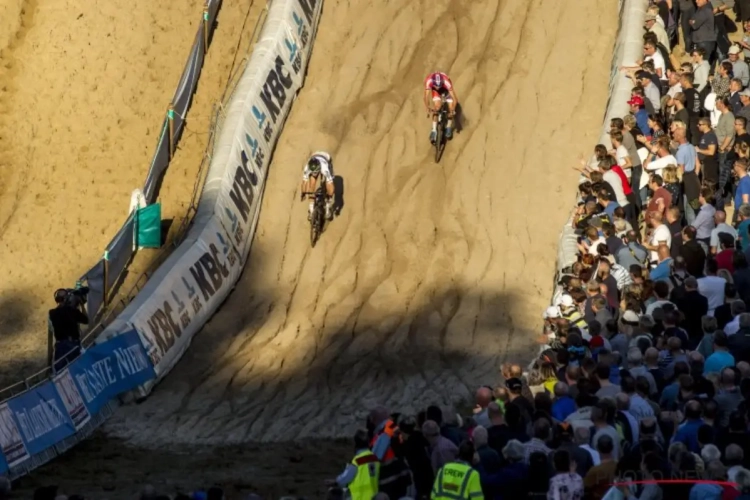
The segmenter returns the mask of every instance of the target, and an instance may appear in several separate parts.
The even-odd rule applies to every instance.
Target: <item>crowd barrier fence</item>
[[[185,238],[147,280],[133,300],[107,325],[100,323],[92,346],[66,367],[51,376],[50,369],[15,385],[23,391],[0,401],[0,473],[14,479],[24,475],[85,439],[115,411],[128,394],[143,398],[175,366],[197,332],[231,292],[248,257],[259,214],[262,195],[273,149],[303,81],[322,9],[322,0],[274,0],[269,6],[260,36],[242,73],[231,92],[227,106],[216,109],[208,151],[213,151],[204,183],[197,182],[192,201],[198,200],[193,218],[185,226]],[[183,109],[178,126],[164,125],[173,139],[179,136],[203,57],[191,54],[192,73],[186,70],[178,90],[192,88],[188,98],[173,100]],[[169,163],[163,161],[163,132],[144,192],[150,204],[153,200],[152,181],[162,175]],[[132,234],[128,237],[125,224],[109,248],[132,247]],[[213,23],[221,0],[207,1],[203,27]],[[104,287],[113,282],[99,262],[95,268]],[[206,48],[210,35],[199,33],[195,44]]]
[[[90,348],[52,378],[40,383],[29,390],[0,404],[0,473],[14,479],[27,473],[65,451],[84,438],[109,417],[116,406],[118,397],[155,378],[155,372],[137,333],[130,331]]]
[[[151,204],[156,201],[159,186],[174,154],[177,145],[184,129],[186,116],[197,88],[198,81],[213,32],[217,14],[222,0],[206,0],[202,15],[200,26],[196,33],[187,62],[163,119],[157,144],[142,190],[146,203]],[[90,323],[94,324],[111,300],[110,295],[120,280],[123,273],[135,254],[136,248],[134,238],[135,225],[134,213],[130,213],[123,225],[105,249],[102,258],[80,278],[90,289],[87,307]]]
[[[601,135],[599,140],[601,144],[611,147],[611,141],[608,133],[610,120],[617,117],[622,118],[630,112],[627,102],[630,98],[632,83],[623,72],[619,71],[620,66],[633,65],[643,57],[642,52],[645,14],[648,6],[648,0],[619,0],[618,30],[612,58],[609,86],[609,95],[602,125]],[[577,262],[577,235],[572,225],[572,215],[566,222],[560,233],[554,283],[553,287],[552,306],[563,291],[558,284],[562,271]]]

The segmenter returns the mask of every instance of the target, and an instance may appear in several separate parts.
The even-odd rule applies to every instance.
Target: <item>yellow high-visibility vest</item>
[[[451,462],[441,468],[435,480],[431,496],[431,500],[457,500],[484,499],[480,481],[479,473],[466,463],[460,462]]]
[[[352,500],[371,500],[378,492],[378,486],[380,471],[380,463],[375,455],[370,450],[365,450],[355,455],[351,463],[357,467],[357,473],[353,481],[348,485],[349,495]]]

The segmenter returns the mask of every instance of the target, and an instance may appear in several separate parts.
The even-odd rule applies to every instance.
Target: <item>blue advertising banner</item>
[[[76,429],[53,383],[48,382],[10,400],[7,404],[16,422],[26,448],[31,455],[41,452],[75,433]]]
[[[129,391],[155,378],[155,372],[142,344],[138,332],[134,329],[110,339],[87,350],[80,358],[70,365],[68,371],[75,382],[89,415],[97,414],[103,406],[122,393]],[[80,409],[76,414],[81,415]]]
[[[0,474],[5,474],[9,469],[9,465],[5,457],[1,452],[0,455]]]
[[[4,471],[21,463],[30,458],[30,454],[26,448],[12,413],[6,402],[0,406],[0,449],[2,452],[2,463],[0,472]]]

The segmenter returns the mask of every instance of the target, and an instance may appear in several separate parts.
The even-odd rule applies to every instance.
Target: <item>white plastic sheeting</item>
[[[97,340],[102,341],[133,328],[137,330],[154,364],[158,379],[141,388],[139,396],[145,396],[176,364],[189,346],[192,338],[215,312],[233,288],[247,259],[258,219],[265,182],[272,152],[297,93],[302,85],[320,15],[323,0],[274,0],[271,5],[260,38],[226,109],[226,117],[216,144],[194,222],[186,239],[154,274],[139,294]]]

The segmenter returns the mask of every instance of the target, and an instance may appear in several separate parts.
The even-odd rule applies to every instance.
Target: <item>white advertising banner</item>
[[[79,430],[90,421],[91,416],[75,383],[69,371],[65,370],[54,378],[54,382],[59,394],[68,413],[77,430]]]
[[[198,211],[212,209],[227,231],[232,234],[234,244],[243,257],[247,255],[251,244],[271,151],[275,145],[289,111],[304,79],[304,72],[309,60],[312,38],[319,14],[321,0],[295,0],[287,2],[274,2],[264,28],[242,81],[238,84],[233,101],[228,107],[227,123],[237,123],[235,128],[225,126],[217,143],[217,151],[214,157],[219,168],[215,169],[213,162],[208,177],[213,188],[219,192],[206,198],[216,204],[212,207],[201,206]]]
[[[187,238],[153,275],[140,293],[100,336],[98,342],[136,328],[154,365],[157,379],[141,387],[138,396],[147,396],[154,385],[174,367],[190,344],[191,340],[230,293],[239,276],[249,253],[257,222],[271,154],[297,93],[302,85],[322,7],[322,0],[275,0],[271,5],[259,40],[226,109],[226,117],[218,137],[196,215]]]
[[[30,455],[25,445],[14,418],[12,412],[7,403],[0,405],[0,449],[8,467],[13,467],[29,459]]]
[[[124,322],[122,316],[113,322],[104,333],[112,336],[135,328],[139,335],[153,364],[158,379],[162,378],[176,363],[189,345],[192,337],[204,324],[230,292],[240,273],[241,268],[238,254],[231,242],[230,237],[216,220],[208,220],[198,238],[186,240],[186,251],[174,254],[169,258],[178,257],[172,262],[167,261],[151,278],[142,293],[148,292],[148,300],[133,302],[137,306]]]

